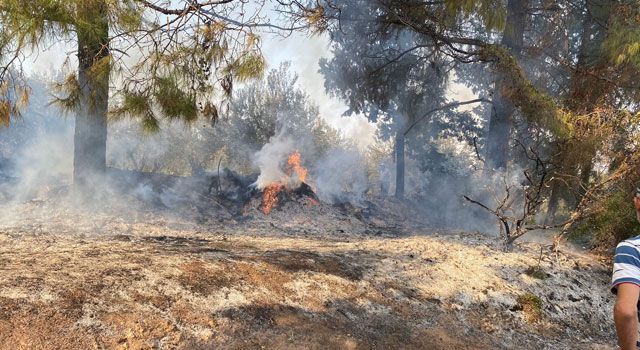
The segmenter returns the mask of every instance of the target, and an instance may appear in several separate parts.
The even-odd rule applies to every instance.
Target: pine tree
[[[514,114],[516,109],[513,103],[506,98],[504,94],[508,94],[508,83],[505,81],[512,78],[504,73],[506,72],[498,71],[494,82],[493,100],[486,143],[486,160],[488,168],[502,169],[506,168],[509,155],[509,147],[512,137],[513,122]],[[507,7],[507,18],[500,43],[509,53],[515,57],[520,57],[523,47],[524,37],[524,33],[527,23],[527,12],[529,4],[529,0],[509,0]]]
[[[262,23],[257,11],[262,6],[250,7],[244,1],[180,1],[175,9],[163,2],[140,0],[35,0],[31,1],[3,0],[0,5],[0,122],[7,123],[11,116],[18,116],[22,105],[28,101],[28,86],[22,76],[21,57],[35,51],[42,51],[51,43],[63,41],[74,43],[79,69],[58,85],[55,103],[76,116],[74,163],[74,185],[87,193],[100,183],[100,178],[105,171],[106,157],[106,141],[108,118],[129,117],[139,119],[145,129],[152,131],[161,127],[161,117],[191,122],[202,116],[214,122],[218,118],[219,101],[230,94],[235,83],[261,76],[266,64],[260,52],[260,39],[255,30],[289,31],[300,28],[283,27],[267,22]]]

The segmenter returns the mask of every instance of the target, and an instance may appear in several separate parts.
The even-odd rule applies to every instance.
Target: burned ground
[[[265,217],[256,208],[255,217],[245,222],[180,219],[147,211],[130,216],[68,208],[59,202],[27,202],[10,209],[21,213],[21,219],[3,221],[0,233],[0,348],[23,349],[63,348],[68,349],[107,348],[123,349],[296,348],[386,349],[605,348],[613,344],[613,330],[609,315],[612,300],[607,290],[608,268],[591,255],[579,256],[568,252],[553,254],[546,247],[540,261],[538,244],[525,244],[506,254],[493,238],[471,233],[449,234],[408,225],[394,232],[394,214],[372,215],[363,222],[343,208],[325,205],[296,207],[294,212],[285,207]],[[340,216],[352,221],[339,231],[330,223]],[[295,228],[283,217],[309,221]],[[544,274],[531,274],[537,266]]]

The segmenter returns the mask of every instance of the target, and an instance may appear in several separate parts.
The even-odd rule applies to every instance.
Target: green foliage
[[[187,6],[182,14],[164,15],[157,11],[183,6],[185,2],[156,4],[152,6],[147,3],[134,0],[36,0],[32,1],[2,0],[0,4],[0,67],[5,63],[21,70],[21,60],[11,60],[12,55],[18,56],[41,50],[54,42],[78,40],[77,55],[88,57],[88,77],[100,92],[109,83],[109,96],[114,96],[118,102],[109,104],[114,108],[111,116],[139,118],[146,130],[157,130],[160,124],[156,115],[192,123],[199,116],[204,116],[214,123],[219,118],[215,99],[230,96],[235,81],[243,82],[262,77],[267,63],[260,51],[260,39],[251,25],[239,26],[234,22],[209,16],[210,10],[220,5],[206,5],[197,16],[192,15],[197,9]],[[92,90],[87,97],[78,87],[76,75],[55,85],[54,91],[57,95],[52,102],[68,113],[80,107],[80,100],[86,98],[89,103],[99,100]],[[230,13],[242,6],[234,3],[224,7]],[[131,65],[130,60],[123,58],[139,56],[138,63]],[[14,110],[13,105],[3,104],[9,112]],[[219,95],[218,86],[225,93]]]
[[[244,82],[248,80],[253,79],[261,78],[264,72],[266,66],[266,62],[263,56],[256,53],[248,53],[239,58],[233,63],[228,67],[230,73],[234,76],[236,80],[240,82]]]
[[[34,1],[4,0],[0,3],[0,23],[2,23],[1,30],[13,39],[18,48],[22,48],[33,49],[44,43],[45,40],[60,34],[65,35],[71,33],[75,20],[73,16],[73,11],[74,1],[68,1],[44,0]]]
[[[194,121],[197,117],[197,108],[194,94],[186,92],[179,87],[177,78],[173,76],[168,76],[166,77],[159,77],[155,79],[155,89],[154,96],[164,115],[171,119],[181,119],[188,122]]]
[[[317,106],[312,103],[307,93],[297,86],[297,75],[290,73],[290,63],[283,63],[276,69],[270,70],[264,79],[248,84],[234,93],[228,118],[222,122],[224,128],[225,138],[231,146],[230,152],[231,158],[238,164],[238,168],[250,169],[253,154],[264,146],[277,132],[284,132],[293,139],[310,141],[305,154],[306,159],[318,156],[330,149],[339,147],[343,142],[339,132],[326,123],[321,117]]]
[[[570,237],[574,240],[583,240],[588,236],[591,240],[593,245],[606,248],[614,247],[619,242],[627,238],[640,235],[640,226],[637,221],[635,210],[632,200],[634,191],[630,189],[626,190],[619,189],[601,200],[598,210],[584,222],[576,228]]]
[[[140,118],[142,127],[144,131],[152,133],[158,132],[160,129],[160,125],[158,120],[152,112],[152,102],[148,96],[142,93],[130,92],[123,92],[123,102],[116,108],[112,109],[111,114],[112,118],[116,119],[120,119],[124,117],[135,118]]]
[[[509,30],[509,28],[505,28],[506,22],[506,10],[503,1],[495,0],[446,0],[445,3],[447,12],[456,14],[460,13],[467,17],[469,16],[476,15],[480,17],[486,29],[491,30]]]
[[[63,113],[70,113],[75,111],[79,107],[82,91],[76,75],[73,73],[68,75],[62,82],[53,85],[53,90],[54,94],[50,103],[52,105],[56,105]]]
[[[540,297],[534,294],[530,293],[525,293],[517,296],[517,308],[523,311],[528,322],[533,323],[539,321],[542,317],[543,303]]]
[[[113,18],[112,21],[112,25],[117,27],[124,32],[131,32],[136,30],[142,26],[143,15],[144,15],[143,7],[137,6],[134,1],[124,0],[126,1],[118,0],[108,0],[111,10],[110,12]]]
[[[497,45],[487,45],[481,48],[480,57],[484,60],[494,62],[498,73],[502,75],[506,81],[504,87],[503,96],[520,109],[523,115],[528,121],[548,130],[558,137],[564,137],[568,136],[570,129],[568,122],[569,115],[559,107],[559,106],[551,97],[537,89],[528,78],[514,57],[505,49]]]
[[[180,127],[180,119],[163,121],[140,118],[143,126],[149,122],[154,129],[156,123],[162,122],[162,128],[153,134],[145,135],[145,140],[141,143],[138,128],[125,121],[114,125],[110,130],[112,137],[125,145],[126,153],[133,152],[134,156],[122,156],[118,166],[135,169],[185,175],[193,173],[195,169],[207,169],[216,171],[220,160],[222,168],[227,167],[236,171],[248,173],[254,171],[253,156],[271,137],[284,127],[289,136],[306,143],[302,149],[305,162],[312,162],[329,150],[341,147],[346,143],[338,131],[321,118],[317,107],[297,84],[297,76],[289,71],[289,64],[285,63],[276,69],[270,70],[262,80],[252,82],[238,89],[231,98],[229,112],[220,118],[215,127],[201,123],[193,123],[186,127]],[[121,97],[112,117],[139,118],[158,98],[140,93],[129,92]],[[217,112],[215,107],[204,102],[200,113],[214,119]],[[120,147],[114,147],[118,152]]]
[[[604,51],[609,53],[610,59],[617,65],[630,64],[640,69],[640,1],[634,0],[626,0],[617,5],[608,24],[609,28],[606,39],[603,44]]]

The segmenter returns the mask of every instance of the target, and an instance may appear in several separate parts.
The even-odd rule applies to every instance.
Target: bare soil
[[[505,253],[495,238],[472,233],[440,233],[430,229],[379,224],[376,231],[370,222],[359,221],[337,228],[336,214],[332,212],[324,232],[319,214],[313,217],[305,230],[293,231],[289,222],[269,222],[270,218],[240,222],[232,220],[202,223],[149,213],[130,216],[88,209],[69,208],[58,203],[29,203],[1,208],[5,216],[0,223],[0,348],[9,349],[473,349],[614,349],[614,331],[609,315],[613,298],[608,293],[609,266],[591,254],[555,253],[542,243],[524,243]],[[274,218],[287,217],[276,212]]]

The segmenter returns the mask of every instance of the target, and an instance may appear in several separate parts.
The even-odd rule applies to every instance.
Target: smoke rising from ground
[[[211,130],[200,125],[167,124],[159,134],[144,135],[135,121],[119,121],[109,126],[108,164],[113,167],[137,171],[202,177],[202,181],[197,183],[201,188],[193,188],[193,182],[175,181],[160,189],[146,182],[137,183],[133,175],[120,173],[104,178],[105,196],[99,198],[100,204],[126,206],[134,213],[143,206],[119,201],[126,195],[138,201],[172,209],[179,209],[199,200],[198,193],[208,186],[206,174],[217,174],[218,148],[214,145],[207,146],[205,134]],[[368,157],[348,143],[319,152],[311,137],[294,136],[283,128],[253,157],[255,169],[259,174],[256,185],[261,190],[266,184],[288,178],[286,166],[287,157],[297,150],[301,153],[303,166],[309,169],[308,182],[315,190],[320,200],[326,203],[343,203],[364,204],[372,190],[387,186],[386,196],[393,193],[394,162],[390,153],[381,158],[383,166],[375,170],[377,177],[372,178]],[[38,105],[36,101],[46,101],[46,95],[34,95],[34,104],[14,128],[1,130],[2,141],[13,146],[4,148],[3,157],[10,160],[12,170],[4,172],[16,180],[2,185],[7,200],[22,202],[68,192],[72,181],[73,157],[73,118],[61,118],[56,108]],[[431,219],[445,226],[480,231],[495,231],[495,223],[483,213],[465,204],[461,198],[462,194],[480,195],[483,191],[482,178],[463,168],[471,153],[452,154],[448,167],[457,168],[458,176],[452,178],[450,168],[444,176],[421,171],[418,165],[408,160],[407,190],[420,194],[420,199],[409,197]],[[50,111],[48,115],[38,114],[35,110]],[[194,169],[199,166],[204,171],[200,176]],[[132,185],[123,186],[122,181],[132,181]],[[294,175],[292,187],[299,184]]]
[[[255,155],[255,164],[259,170],[259,175],[256,184],[257,188],[261,190],[273,183],[280,183],[284,181],[293,181],[290,183],[281,183],[287,187],[295,187],[296,179],[299,185],[299,179],[290,178],[288,174],[284,172],[283,164],[291,153],[297,150],[294,140],[287,136],[282,132],[271,138],[269,142],[259,151]]]
[[[256,186],[260,190],[270,183],[287,179],[289,187],[299,186],[299,178],[287,168],[287,158],[294,152],[300,152],[302,165],[310,170],[306,181],[316,192],[321,201],[332,204],[346,203],[365,205],[372,195],[391,196],[394,190],[395,164],[392,149],[381,150],[375,157],[371,150],[364,152],[348,140],[319,145],[311,130],[292,130],[288,128],[296,117],[287,110],[278,114],[277,131],[261,149],[243,143],[236,136],[233,148],[245,148],[251,157],[248,168],[240,166],[241,162],[228,156],[228,135],[223,132],[233,120],[223,122],[215,128],[198,122],[192,125],[177,123],[166,123],[158,134],[143,134],[136,121],[121,121],[110,123],[107,160],[109,166],[127,171],[109,171],[110,176],[103,179],[104,195],[93,200],[97,203],[129,208],[132,214],[146,205],[176,210],[187,208],[193,203],[202,200],[201,195],[211,184],[210,177],[218,175],[218,164],[249,177],[253,174],[257,177]],[[4,159],[0,172],[14,180],[0,184],[5,201],[22,202],[45,197],[52,194],[69,192],[73,166],[73,118],[61,118],[56,108],[46,105],[48,98],[43,85],[40,90],[34,89],[33,101],[24,118],[11,128],[0,131],[1,154]],[[489,204],[504,186],[505,175],[497,173],[490,177],[477,169],[480,165],[473,148],[452,138],[441,138],[433,146],[441,157],[435,167],[419,163],[408,149],[406,178],[407,200],[415,205],[423,214],[425,221],[440,227],[496,233],[497,227],[495,219],[479,208],[465,202],[461,195],[467,195]],[[161,187],[141,181],[136,172],[176,177]],[[516,184],[521,180],[516,175],[506,178],[507,183]],[[138,204],[120,202],[123,197],[134,198]],[[181,180],[186,176],[197,180]],[[378,140],[381,144],[388,141]]]
[[[366,192],[369,186],[367,175],[367,164],[362,154],[354,150],[336,149],[330,151],[320,159],[314,169],[314,177],[318,195],[321,200],[332,203],[348,202],[358,204],[364,202]]]

